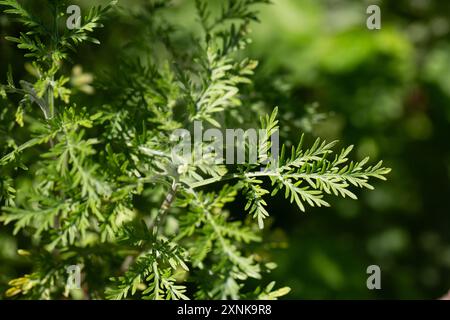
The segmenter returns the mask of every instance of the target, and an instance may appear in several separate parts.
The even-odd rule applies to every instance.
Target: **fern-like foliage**
[[[356,198],[354,188],[372,188],[371,179],[384,179],[389,170],[381,164],[368,165],[368,159],[358,162],[348,160],[351,147],[335,152],[335,142],[327,143],[319,139],[308,148],[301,136],[299,145],[288,150],[283,146],[279,155],[272,152],[272,137],[278,133],[277,107],[270,115],[261,117],[260,127],[265,134],[258,144],[259,154],[255,162],[230,165],[215,162],[210,142],[194,142],[194,155],[183,157],[173,153],[178,142],[173,140],[173,131],[180,129],[190,130],[196,120],[218,130],[240,122],[239,112],[251,112],[243,107],[242,87],[249,84],[257,62],[236,54],[248,43],[248,26],[257,19],[257,5],[269,2],[264,0],[224,1],[218,14],[214,14],[206,0],[195,1],[202,33],[200,37],[191,34],[189,46],[183,46],[173,38],[177,26],[166,19],[156,19],[160,11],[170,10],[166,1],[150,1],[138,18],[143,21],[143,39],[135,50],[142,59],[125,54],[116,68],[99,81],[99,88],[109,100],[102,104],[81,108],[69,102],[75,93],[69,86],[68,76],[63,74],[61,66],[78,44],[85,41],[96,42],[91,35],[115,2],[105,7],[92,9],[78,30],[59,30],[59,20],[67,2],[48,0],[54,21],[49,27],[15,0],[0,0],[5,12],[17,18],[29,31],[9,39],[25,50],[36,76],[35,83],[20,81],[18,88],[10,72],[7,84],[0,86],[0,94],[4,99],[13,94],[21,96],[21,102],[16,107],[10,100],[0,114],[1,145],[0,168],[0,202],[2,206],[0,222],[13,225],[14,232],[35,237],[30,251],[21,251],[25,259],[33,259],[34,272],[11,281],[7,295],[35,298],[57,298],[64,296],[98,299],[106,298],[117,299],[234,299],[245,298],[275,299],[288,293],[288,288],[275,289],[275,284],[264,279],[276,265],[261,253],[262,230],[270,213],[269,198],[280,192],[303,211],[309,206],[329,206],[328,195]],[[81,265],[83,271],[81,295],[67,286],[67,265]],[[229,206],[240,192],[247,199],[239,212],[230,212]],[[256,288],[248,288],[249,278],[261,282]],[[155,51],[158,46],[163,47],[167,57],[163,60],[160,53]],[[24,183],[15,178],[28,170]],[[252,142],[247,138],[242,144],[250,148]],[[151,42],[153,47],[141,46]],[[195,157],[197,150],[203,156]]]

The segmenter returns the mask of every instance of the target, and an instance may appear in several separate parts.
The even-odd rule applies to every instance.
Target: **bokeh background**
[[[357,160],[368,154],[375,161],[381,159],[392,169],[388,182],[376,183],[376,191],[358,193],[359,200],[329,198],[332,208],[311,209],[304,215],[281,198],[272,198],[268,204],[274,218],[265,243],[278,267],[271,276],[282,286],[291,286],[290,299],[356,298],[434,299],[443,295],[450,287],[450,2],[438,0],[355,1],[351,0],[273,0],[273,4],[260,9],[260,23],[252,25],[252,42],[244,54],[260,61],[252,88],[247,88],[252,109],[262,114],[279,105],[283,142],[296,144],[302,132],[331,140],[339,139],[341,146],[352,144],[356,146],[353,155]],[[85,72],[98,75],[114,66],[116,55],[143,30],[146,22],[140,15],[147,0],[121,0],[121,6],[134,15],[115,15],[98,34],[102,46],[84,45],[69,66],[81,65]],[[29,271],[29,265],[16,254],[17,249],[28,246],[29,239],[11,236],[11,228],[0,226],[0,291],[4,292],[8,280]],[[23,53],[4,40],[5,35],[17,35],[21,26],[0,12],[0,79],[4,83],[8,65],[12,66],[16,79],[27,77]],[[175,0],[168,16],[182,27],[195,31],[195,12],[191,0]],[[366,26],[366,7],[375,3],[381,7],[382,30],[368,30]],[[370,265],[380,265],[382,275],[381,290],[368,290],[366,286],[366,268]],[[80,99],[80,103],[95,103],[103,98],[95,94]],[[72,1],[84,7],[107,1],[81,1]],[[26,1],[28,6],[43,11],[34,1]],[[235,210],[242,210],[242,205],[236,204]],[[79,73],[79,68],[67,71]]]

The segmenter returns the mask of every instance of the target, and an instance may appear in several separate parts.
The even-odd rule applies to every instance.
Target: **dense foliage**
[[[7,297],[56,298],[81,293],[66,287],[67,266],[80,265],[83,271],[83,297],[120,299],[133,297],[149,299],[226,298],[276,298],[289,292],[287,288],[277,289],[265,277],[276,265],[261,254],[261,230],[270,212],[266,200],[280,191],[303,212],[306,206],[330,206],[323,196],[329,195],[356,198],[351,187],[371,188],[369,178],[383,179],[389,171],[380,163],[369,167],[367,158],[359,162],[348,162],[351,146],[333,155],[335,143],[327,143],[318,139],[309,147],[305,147],[302,139],[296,147],[282,149],[279,157],[270,153],[271,138],[278,130],[277,109],[261,119],[261,127],[267,133],[258,146],[264,151],[255,163],[224,165],[210,161],[209,143],[202,142],[194,147],[204,155],[198,159],[181,159],[172,153],[177,143],[171,138],[174,130],[185,128],[191,130],[195,120],[216,128],[245,125],[246,104],[251,102],[250,91],[242,91],[242,86],[250,83],[256,62],[239,54],[248,42],[248,29],[251,22],[257,20],[255,6],[268,1],[248,0],[225,2],[217,13],[204,1],[195,1],[201,31],[184,36],[189,45],[177,42],[176,25],[157,15],[166,8],[166,1],[149,2],[141,17],[148,23],[145,38],[152,46],[131,45],[131,49],[125,48],[118,67],[101,76],[97,89],[110,99],[87,105],[75,104],[76,96],[91,89],[87,82],[67,75],[64,65],[77,60],[76,48],[84,42],[100,43],[92,35],[117,2],[93,8],[83,17],[81,27],[72,30],[65,28],[66,1],[47,0],[48,16],[39,17],[15,0],[1,0],[0,5],[23,24],[25,31],[6,38],[25,51],[28,71],[34,76],[33,80],[16,80],[12,69],[0,91],[4,99],[1,116],[2,136],[1,181],[2,223],[14,225],[14,234],[21,233],[32,237],[32,246],[18,252],[33,262],[32,272],[10,282]],[[235,214],[226,209],[239,193],[246,198],[245,205]],[[83,79],[82,70],[74,73]],[[145,59],[140,58],[140,52],[146,52]]]
[[[14,298],[66,296],[67,265],[82,265],[83,291],[71,290],[72,297],[83,298],[118,297],[128,290],[127,298],[185,295],[189,297],[277,297],[287,292],[268,285],[273,278],[279,285],[293,288],[287,298],[359,297],[437,297],[449,288],[448,206],[444,200],[449,190],[448,132],[449,110],[448,4],[439,1],[382,3],[382,29],[373,33],[365,28],[365,2],[346,0],[275,0],[273,5],[257,4],[264,1],[240,1],[254,6],[222,6],[223,1],[173,1],[122,0],[110,9],[105,1],[77,1],[83,10],[82,29],[69,31],[65,26],[67,5],[60,1],[23,1],[2,1],[0,16],[0,81],[6,97],[0,101],[0,196],[1,216],[7,224],[0,224],[0,288]],[[252,164],[218,166],[173,159],[171,133],[180,128],[192,129],[193,122],[201,119],[206,128],[268,128],[278,132],[286,147],[277,172],[261,172],[265,159]],[[361,161],[368,155],[385,159],[394,169],[387,183],[379,184],[375,191],[363,193],[336,176],[346,163],[336,163],[331,151],[342,148],[342,144],[314,144],[313,135],[358,146],[351,157]],[[365,269],[370,264],[379,264],[382,270],[382,290],[367,291]],[[332,208],[310,208],[308,198],[314,205],[330,203]],[[346,199],[331,198],[326,191],[346,195]],[[88,10],[95,3],[107,9]],[[248,57],[259,59],[258,68]],[[222,70],[213,80],[211,71]],[[303,205],[309,214],[298,214]],[[299,165],[306,156],[308,166]],[[253,23],[258,15],[263,23]]]

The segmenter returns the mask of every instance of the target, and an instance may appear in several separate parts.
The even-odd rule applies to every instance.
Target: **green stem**
[[[231,174],[207,179],[191,184],[191,187],[195,189],[203,186],[218,182],[226,181],[236,179],[248,178],[257,177],[266,177],[271,176],[275,177],[279,176],[279,172],[267,171],[263,171],[259,172],[254,172],[239,174]]]
[[[52,75],[50,86],[49,84],[48,91],[48,97],[49,115],[49,119],[53,119],[55,113],[54,102],[54,93],[53,86],[54,78]]]
[[[153,234],[156,238],[157,237],[159,229],[166,215],[172,204],[175,199],[178,187],[178,181],[176,180],[175,179],[161,206],[155,219],[154,225],[153,228]]]
[[[58,9],[59,2],[58,1],[54,4],[53,11],[53,29],[54,33],[53,42],[53,46],[52,50],[57,50],[59,41],[58,21],[59,17],[58,12],[59,7]],[[53,119],[55,115],[54,96],[54,75],[52,75],[48,89],[48,97],[49,115],[49,119]],[[52,65],[55,63],[52,56]]]

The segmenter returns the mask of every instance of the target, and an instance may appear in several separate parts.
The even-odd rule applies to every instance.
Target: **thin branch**
[[[178,187],[177,181],[175,180],[174,179],[172,186],[166,196],[159,210],[154,223],[153,230],[153,235],[156,237],[158,234],[159,229],[166,215],[172,204],[175,199]]]

